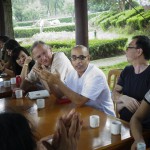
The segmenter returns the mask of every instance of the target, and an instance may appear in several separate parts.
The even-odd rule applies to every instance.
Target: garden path
[[[120,55],[122,56],[117,56],[108,58],[100,59],[91,61],[91,63],[97,65],[95,66],[100,67],[111,66],[122,62],[126,62],[127,60],[125,55]]]

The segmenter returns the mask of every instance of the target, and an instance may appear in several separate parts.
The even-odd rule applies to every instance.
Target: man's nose
[[[81,63],[83,61],[79,58],[77,58],[76,61],[77,63]]]
[[[42,61],[45,60],[46,56],[45,58],[45,55],[42,55],[41,57]]]

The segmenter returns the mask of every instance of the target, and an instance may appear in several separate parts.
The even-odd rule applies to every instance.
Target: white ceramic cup
[[[16,78],[11,78],[10,82],[11,80],[11,84],[16,84]]]
[[[20,89],[19,89],[15,91],[16,98],[18,99],[23,97],[23,91]]]
[[[91,115],[89,121],[90,123],[90,127],[93,128],[99,127],[100,119],[101,118],[97,115]]]
[[[119,121],[112,121],[111,124],[111,134],[116,135],[121,134],[121,122]]]
[[[37,108],[40,109],[45,107],[45,99],[38,99],[36,100],[37,104]]]
[[[10,80],[6,80],[8,81],[4,81],[3,85],[4,83],[4,87],[10,87]]]
[[[140,150],[146,150],[146,144],[143,142],[138,142],[137,145],[137,149]]]

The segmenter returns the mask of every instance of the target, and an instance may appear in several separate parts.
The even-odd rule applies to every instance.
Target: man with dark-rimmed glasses
[[[77,45],[72,49],[71,54],[71,61],[73,66],[75,70],[73,70],[66,76],[65,83],[64,83],[60,80],[60,76],[59,73],[55,74],[48,73],[44,68],[41,72],[41,70],[36,70],[36,71],[42,79],[46,80],[49,86],[57,95],[61,96],[65,95],[68,98],[74,103],[79,106],[86,105],[90,106],[104,112],[106,114],[115,116],[113,104],[111,97],[110,91],[104,73],[98,68],[90,63],[90,57],[88,49],[84,46],[80,45]],[[53,87],[55,86],[56,84],[58,88]]]
[[[133,37],[126,50],[126,56],[128,61],[131,65],[124,68],[124,69],[121,74],[113,93],[114,99],[116,101],[117,105],[117,109],[120,115],[120,118],[124,120],[129,122],[132,116],[136,111],[139,107],[141,102],[144,98],[145,93],[150,89],[150,68],[149,64],[150,54],[150,39],[146,36],[141,35]],[[148,121],[150,124],[150,121],[146,120],[144,124],[146,128]]]

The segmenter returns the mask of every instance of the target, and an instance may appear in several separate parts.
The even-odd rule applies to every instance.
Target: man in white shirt
[[[47,81],[50,88],[54,90],[57,95],[64,95],[68,97],[71,101],[80,106],[84,104],[105,112],[106,114],[115,116],[113,104],[108,86],[105,75],[104,74],[100,69],[91,64],[90,63],[90,57],[88,49],[85,46],[79,45],[75,47],[74,47],[71,52],[71,58],[72,64],[75,70],[73,70],[66,76],[65,83],[64,83],[60,80],[59,73],[55,74],[48,73],[47,71],[42,70],[36,70],[36,71],[41,77],[42,78]],[[56,86],[60,88],[54,89],[52,85],[58,85]]]
[[[37,83],[39,81],[41,82],[45,89],[49,90],[49,88],[46,82],[39,77],[34,71],[34,68],[40,68],[42,64],[44,66],[48,72],[55,73],[55,68],[59,72],[61,81],[65,82],[64,81],[64,80],[68,72],[70,72],[73,68],[70,61],[69,60],[63,52],[52,53],[52,51],[50,47],[43,42],[41,41],[36,41],[33,45],[31,49],[32,51],[32,56],[36,63],[35,64],[33,68],[30,72],[25,79],[24,84],[23,82],[22,88],[24,89],[25,86],[27,82],[33,83]]]

